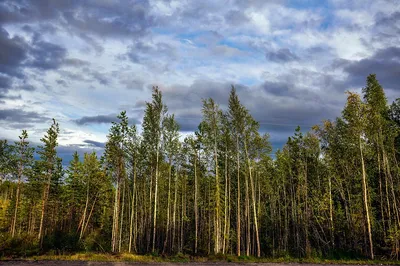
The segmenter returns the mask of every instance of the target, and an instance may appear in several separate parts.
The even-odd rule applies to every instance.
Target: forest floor
[[[167,257],[144,255],[136,255],[124,253],[120,254],[88,253],[78,253],[71,255],[44,255],[21,258],[15,257],[0,257],[0,265],[28,265],[48,266],[87,265],[127,265],[131,264],[140,265],[160,265],[173,266],[187,264],[198,266],[236,266],[245,264],[251,266],[259,266],[263,265],[268,266],[309,266],[325,264],[329,264],[337,266],[348,265],[400,265],[399,261],[361,260],[329,260],[313,258],[307,259],[279,258],[275,259],[267,258],[263,258],[259,259],[251,257],[223,256],[209,257],[192,257],[184,255],[178,255],[171,257]]]
[[[164,262],[143,263],[139,262],[130,262],[90,261],[78,261],[43,260],[13,260],[11,261],[0,261],[0,265],[7,265],[36,266],[82,266],[86,265],[111,266],[137,265],[177,266],[184,264],[188,264],[198,266],[243,266],[243,264],[254,266],[313,266],[320,265],[322,264],[300,263],[240,263],[218,262],[208,262],[204,263],[200,262],[178,263]],[[345,266],[349,264],[331,264],[337,266]],[[356,264],[359,265],[372,265],[370,264],[363,264]]]

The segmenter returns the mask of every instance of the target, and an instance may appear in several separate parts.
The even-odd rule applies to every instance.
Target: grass
[[[399,261],[377,260],[332,260],[316,258],[305,258],[301,259],[288,257],[276,258],[259,258],[244,256],[239,257],[231,255],[215,255],[207,257],[195,257],[182,254],[178,254],[174,256],[142,255],[138,255],[127,253],[114,254],[106,253],[75,253],[77,254],[61,255],[53,255],[49,254],[20,258],[2,257],[0,260],[31,260],[35,261],[48,260],[79,261],[90,261],[113,262],[128,262],[151,263],[161,263],[165,262],[178,263],[201,262],[221,262],[244,263],[301,263],[324,264],[340,264],[357,265],[361,264],[378,265],[398,265]]]

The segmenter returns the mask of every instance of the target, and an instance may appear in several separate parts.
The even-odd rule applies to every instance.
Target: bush
[[[12,258],[20,257],[25,257],[39,254],[40,249],[39,248],[39,243],[36,236],[25,234],[12,238],[9,234],[2,234],[0,237],[0,257],[14,257]]]

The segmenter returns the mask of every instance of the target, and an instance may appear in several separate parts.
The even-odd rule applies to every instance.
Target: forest
[[[81,158],[76,151],[67,168],[57,154],[59,124],[54,119],[37,148],[30,144],[28,132],[24,129],[16,142],[0,140],[0,255],[14,254],[25,256],[53,251],[59,253],[83,251],[144,254],[189,254],[197,256],[206,256],[214,254],[231,254],[237,256],[270,257],[318,257],[387,259],[398,260],[400,250],[400,98],[389,104],[384,91],[375,74],[370,74],[361,95],[349,91],[340,118],[323,121],[305,134],[298,126],[284,145],[273,154],[268,134],[260,132],[260,125],[241,102],[233,85],[229,96],[229,107],[223,111],[212,98],[203,99],[202,120],[194,134],[182,136],[174,114],[169,112],[159,87],[153,88],[151,101],[147,101],[141,127],[129,124],[126,112],[121,112],[109,130],[104,154],[87,153]]]

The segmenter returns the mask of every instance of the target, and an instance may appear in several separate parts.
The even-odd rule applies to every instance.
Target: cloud
[[[27,50],[28,46],[24,39],[18,36],[10,37],[9,33],[5,29],[0,27],[0,73],[15,77],[24,77],[20,67],[24,61],[27,57]]]
[[[400,32],[400,13],[399,11],[395,11],[389,15],[382,13],[378,13],[375,17],[375,23],[374,27],[375,31],[379,34],[378,38],[382,38],[386,40],[391,40],[389,39],[395,40],[399,38]]]
[[[32,58],[28,64],[30,67],[37,68],[41,70],[48,70],[57,69],[63,64],[67,54],[67,50],[65,48],[58,45],[35,38],[34,39],[33,44],[30,50],[30,54]]]
[[[164,59],[169,61],[174,60],[177,58],[176,52],[174,47],[167,43],[163,42],[149,42],[144,40],[136,41],[128,47],[128,51],[126,55],[132,62],[140,64],[145,63],[151,61],[160,61],[160,62]]]
[[[171,113],[175,113],[182,131],[195,131],[201,120],[202,99],[211,97],[226,111],[231,84],[236,86],[241,101],[261,124],[261,131],[270,133],[274,145],[281,145],[299,124],[305,129],[323,119],[338,116],[345,101],[344,90],[364,87],[366,75],[374,72],[392,97],[397,97],[399,85],[400,8],[390,1],[379,2],[368,0],[299,3],[295,1],[277,0],[182,1],[137,1],[111,0],[95,1],[5,0],[0,2],[0,99],[5,110],[16,110],[21,106],[22,123],[16,123],[20,117],[3,111],[2,127],[6,128],[0,134],[13,137],[12,129],[29,126],[36,130],[45,128],[46,114],[54,114],[62,124],[75,133],[65,137],[62,143],[72,143],[72,147],[64,147],[65,155],[75,149],[100,150],[110,122],[117,121],[116,114],[119,110],[127,110],[132,116],[131,122],[137,124],[143,114],[144,104],[151,99],[151,84],[159,85]]]
[[[298,56],[291,52],[290,49],[286,48],[281,48],[283,49],[278,49],[277,51],[273,51],[267,52],[266,57],[266,59],[275,62],[280,63],[284,63],[292,61],[295,61],[299,59]]]
[[[91,140],[84,140],[83,142],[95,147],[102,148],[106,147],[105,146],[105,143]]]
[[[90,62],[83,60],[75,58],[68,58],[64,60],[64,64],[68,66],[77,67],[81,67],[90,65]]]
[[[79,119],[74,120],[74,122],[78,125],[98,124],[109,124],[113,122],[117,122],[119,120],[115,117],[117,116],[112,114],[110,115],[105,115],[89,116],[85,116]]]
[[[0,122],[7,126],[7,127],[12,128],[18,129],[31,127],[35,125],[36,123],[40,123],[45,122],[49,120],[49,118],[39,113],[32,111],[26,111],[19,109],[1,109],[0,112]]]
[[[12,82],[10,77],[4,75],[0,75],[0,91],[8,90],[11,86]]]
[[[343,69],[348,76],[347,82],[345,82],[351,86],[360,87],[364,85],[367,76],[372,73],[376,74],[383,86],[389,88],[389,89],[400,90],[400,47],[388,47],[376,51],[372,56],[359,60],[352,61],[346,60],[340,60],[337,62],[337,66]]]
[[[69,28],[73,32],[78,34],[82,33],[91,33],[100,36],[119,37],[136,36],[140,36],[146,33],[147,29],[155,24],[155,20],[149,13],[149,1],[137,1],[129,3],[129,8],[126,7],[127,2],[123,0],[117,1],[53,1],[45,0],[43,1],[5,1],[0,4],[0,23],[20,23],[52,21],[57,21],[63,26]]]
[[[110,124],[113,122],[117,122],[120,120],[117,118],[117,114],[111,114],[107,115],[103,115],[89,116],[85,116],[79,119],[73,120],[74,123],[78,125],[82,125],[101,124]],[[139,122],[137,119],[133,118],[129,118],[129,123],[132,124],[138,124]]]
[[[61,158],[63,167],[68,167],[73,158],[72,155],[76,152],[78,152],[78,156],[79,154],[81,161],[83,158],[85,153],[91,153],[95,152],[99,159],[101,155],[102,156],[104,149],[100,147],[92,146],[88,147],[88,145],[86,144],[75,144],[71,145],[59,145],[57,148],[57,156]]]

